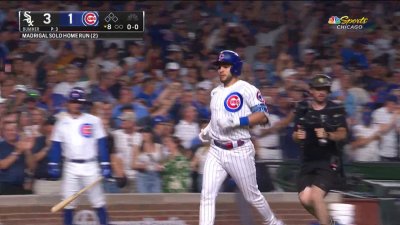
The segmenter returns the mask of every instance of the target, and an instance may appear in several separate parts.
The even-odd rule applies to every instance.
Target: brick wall
[[[198,218],[199,198],[199,194],[171,194],[149,195],[129,194],[107,195],[108,207],[111,221],[139,221],[149,217],[158,220],[167,220],[171,217],[175,217],[186,222],[189,225],[198,225]],[[61,224],[61,213],[50,213],[51,206],[58,202],[60,196],[0,196],[0,223],[3,225],[54,225]],[[289,225],[309,225],[314,220],[301,206],[298,202],[295,193],[271,193],[265,195],[275,213]],[[222,193],[217,199],[216,225],[239,225],[239,217],[238,206],[234,200],[234,195],[229,193]],[[86,199],[83,197],[81,203],[77,210],[90,209]],[[330,202],[336,202],[340,201],[340,196],[335,195],[330,197]],[[258,214],[253,211],[254,219],[260,224],[260,218]]]

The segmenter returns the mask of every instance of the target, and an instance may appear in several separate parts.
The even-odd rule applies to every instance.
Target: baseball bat
[[[103,180],[103,177],[100,177],[92,183],[85,187],[81,189],[81,190],[58,203],[51,208],[51,212],[53,213],[57,212],[65,207],[77,198],[86,191],[98,184],[99,182]]]

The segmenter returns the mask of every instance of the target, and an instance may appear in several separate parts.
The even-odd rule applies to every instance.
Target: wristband
[[[240,122],[240,126],[248,126],[249,124],[249,119],[246,115],[245,117],[241,117],[239,118]]]

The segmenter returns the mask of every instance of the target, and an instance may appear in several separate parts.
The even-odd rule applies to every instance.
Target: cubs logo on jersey
[[[243,98],[241,94],[237,92],[232,92],[234,93],[229,94],[224,101],[224,105],[226,110],[230,112],[236,112],[240,110],[242,108],[243,104]]]
[[[87,123],[80,125],[80,134],[85,137],[88,138],[92,137],[93,135],[93,126],[94,125]]]

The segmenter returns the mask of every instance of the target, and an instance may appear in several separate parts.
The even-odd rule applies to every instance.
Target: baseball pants
[[[212,144],[205,163],[200,207],[200,225],[213,225],[215,218],[215,210],[216,198],[220,187],[228,174],[233,178],[243,194],[245,198],[251,205],[255,207],[262,216],[264,223],[272,225],[276,224],[280,224],[271,210],[269,205],[259,190],[257,185],[255,163],[255,151],[254,146],[251,141],[246,141],[245,145],[230,150],[226,150],[218,147]]]

